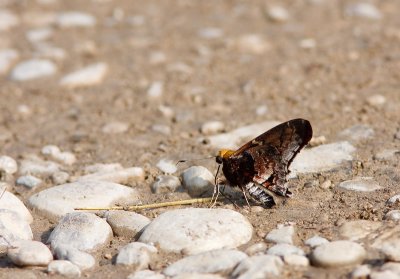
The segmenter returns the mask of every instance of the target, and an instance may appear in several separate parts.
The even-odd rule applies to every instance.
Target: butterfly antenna
[[[193,161],[204,160],[211,159],[215,158],[215,156],[211,156],[209,157],[202,158],[190,159],[191,160],[187,159],[179,160],[176,164],[176,166],[181,163],[191,162]]]

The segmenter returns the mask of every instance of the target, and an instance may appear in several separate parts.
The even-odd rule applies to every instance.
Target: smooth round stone
[[[314,236],[308,239],[305,242],[304,241],[305,245],[312,247],[310,248],[314,248],[321,245],[330,242],[325,238],[321,237],[317,235]]]
[[[8,174],[12,174],[16,173],[18,169],[17,162],[12,158],[8,156],[0,156],[0,171],[2,171]]]
[[[295,231],[294,226],[292,226],[278,225],[278,228],[273,230],[266,235],[265,239],[267,242],[282,243],[293,244],[293,238]]]
[[[98,207],[109,207],[114,205],[117,203],[122,204],[127,203],[131,204],[138,201],[138,196],[135,189],[118,184],[104,181],[94,181],[84,180],[52,187],[35,194],[28,199],[28,204],[39,213],[53,220],[57,221],[64,215],[70,212],[73,212],[75,208]]]
[[[191,273],[217,273],[227,275],[235,268],[238,263],[247,258],[246,254],[240,251],[234,250],[222,249],[220,250],[214,250],[186,257],[172,264],[165,269],[164,268],[163,274],[171,277],[176,276],[180,274]]]
[[[61,244],[67,244],[80,250],[85,251],[94,250],[106,244],[112,236],[112,230],[105,220],[96,216],[95,214],[82,212],[76,212],[65,215],[49,236],[47,243],[51,243],[51,247],[56,247]]]
[[[108,172],[113,172],[118,171],[124,169],[121,164],[117,163],[104,164],[98,163],[97,164],[89,165],[84,168],[86,174],[87,173]]]
[[[76,248],[75,248],[68,244],[61,244],[53,248],[53,251],[56,258],[60,260],[66,260],[72,263],[80,268],[80,270],[84,270],[92,268],[96,263],[95,258],[91,255],[85,252],[81,251]]]
[[[50,263],[47,268],[47,272],[50,274],[59,274],[63,276],[73,278],[80,277],[81,273],[80,268],[69,261],[63,260],[55,260],[51,262]]]
[[[395,272],[388,270],[384,270],[386,271],[372,271],[370,275],[369,276],[370,279],[398,279],[400,278],[399,274],[396,274]]]
[[[101,83],[106,75],[108,71],[108,65],[105,63],[96,63],[79,70],[71,73],[63,77],[60,81],[60,85],[70,88],[85,87],[96,85]]]
[[[53,34],[53,30],[52,29],[47,27],[43,27],[43,28],[32,29],[27,32],[26,33],[26,37],[30,42],[35,43],[49,39],[52,35]]]
[[[389,204],[394,204],[400,202],[400,194],[396,194],[398,195],[393,196],[390,198],[389,199],[387,202]]]
[[[377,20],[383,18],[382,14],[375,6],[370,3],[364,2],[361,2],[357,3],[351,4],[346,7],[346,11],[347,15],[369,19]]]
[[[335,241],[325,244],[318,246],[311,254],[311,259],[312,263],[316,266],[327,267],[337,267],[358,264],[362,262],[366,257],[366,252],[364,248],[359,244],[354,242],[343,240]]]
[[[61,151],[57,146],[51,145],[47,145],[42,148],[42,154],[50,157],[55,160],[60,162],[66,165],[71,165],[75,163],[76,162],[76,158],[75,155],[70,152],[61,152]]]
[[[177,170],[176,162],[171,161],[173,160],[165,159],[161,159],[156,165],[158,169],[160,169],[163,173],[168,174],[172,174],[176,172]]]
[[[270,49],[270,44],[261,35],[257,34],[246,34],[244,35],[243,35],[237,39],[236,44],[239,50],[245,53],[248,53],[258,55],[263,53]]]
[[[129,128],[129,124],[124,122],[110,122],[102,127],[102,132],[106,134],[116,134],[125,133]]]
[[[0,207],[0,209],[5,209],[16,212],[20,218],[24,220],[29,224],[33,222],[33,218],[30,212],[25,206],[23,202],[17,197],[13,194],[7,191],[6,190],[1,198]]]
[[[250,241],[252,236],[253,228],[247,219],[242,215],[235,211],[226,209],[191,208],[179,209],[168,211],[160,215],[147,226],[138,241],[149,243],[158,243],[160,249],[169,252],[189,254],[194,254],[211,250],[225,248],[235,248]]]
[[[150,219],[142,215],[138,214],[134,212],[124,211],[108,211],[105,215],[107,221],[111,227],[115,235],[120,236],[128,237],[132,238],[137,239],[144,228],[151,222]]]
[[[175,192],[181,186],[181,182],[179,178],[175,176],[169,175],[158,175],[154,183],[152,184],[151,189],[153,193],[166,193]]]
[[[386,220],[399,221],[400,219],[400,210],[392,210],[390,211],[385,214],[385,218]]]
[[[151,126],[152,131],[165,135],[167,135],[167,136],[171,135],[171,127],[167,125],[160,124],[156,124]]]
[[[17,81],[25,81],[45,77],[55,74],[57,70],[56,65],[52,62],[48,60],[40,59],[33,59],[24,61],[15,66],[11,73],[11,79]]]
[[[299,45],[300,48],[305,49],[312,49],[316,47],[316,43],[315,39],[311,38],[307,38],[300,40]]]
[[[214,134],[223,131],[224,127],[224,123],[220,121],[211,121],[203,123],[200,129],[201,133],[207,135]]]
[[[395,238],[384,242],[380,245],[378,246],[379,245],[374,246],[379,249],[381,253],[385,254],[385,258],[391,261],[396,261],[396,262],[400,261],[400,240],[399,238]]]
[[[36,241],[24,240],[20,240],[20,241],[13,243],[13,247],[8,248],[7,254],[10,259],[15,265],[22,266],[47,266],[53,259],[52,253],[50,251],[47,246],[40,242]]]
[[[368,278],[371,272],[371,269],[368,264],[367,266],[365,263],[365,265],[361,265],[357,267],[351,272],[350,277],[350,278],[355,279]]]
[[[246,278],[269,278],[273,276],[279,276],[283,267],[283,262],[279,257],[270,255],[256,255],[243,260],[240,262],[231,275],[235,278],[245,279]]]
[[[69,12],[64,12],[58,15],[56,19],[57,25],[64,28],[77,27],[91,27],[95,25],[96,21],[95,17],[89,14],[83,12],[75,11],[67,11]]]
[[[356,125],[346,129],[339,133],[339,137],[345,138],[350,140],[353,141],[357,142],[357,141],[369,139],[373,137],[375,133],[374,131],[371,127],[364,125]]]
[[[267,244],[263,242],[259,242],[252,245],[245,250],[245,253],[251,256],[259,254],[264,254],[267,250],[268,249]]]
[[[268,16],[272,21],[276,22],[281,23],[285,22],[289,20],[289,14],[287,10],[283,7],[279,6],[271,6],[273,7],[269,7],[267,11]]]
[[[206,168],[202,166],[193,166],[183,171],[182,176],[182,183],[183,185],[191,196],[196,197],[200,196],[213,189],[214,187],[214,175]]]
[[[164,279],[167,278],[163,275],[154,271],[150,270],[141,270],[129,275],[127,278],[128,279]],[[174,279],[176,279],[175,277]]]
[[[27,176],[22,176],[17,179],[16,181],[16,185],[24,186],[25,187],[31,189],[33,189],[41,185],[43,181],[42,180],[31,175],[25,175]]]
[[[162,96],[163,94],[164,89],[164,85],[163,82],[159,81],[154,81],[150,86],[147,91],[147,95],[152,98],[158,98]]]
[[[142,243],[136,242],[132,242],[121,248],[116,259],[116,265],[126,265],[133,266],[137,270],[141,270],[146,268],[149,266],[158,250],[154,246]]]
[[[388,262],[384,264],[383,264],[380,269],[383,271],[384,271],[388,270],[393,272],[399,275],[400,275],[400,263],[392,262]]]
[[[340,187],[340,188],[353,191],[366,192],[370,192],[378,190],[382,188],[376,181],[374,181],[372,177],[360,177],[355,179],[342,182],[337,186]]]
[[[28,222],[24,219],[23,219],[14,211],[6,209],[0,209],[0,247],[5,246],[5,247],[12,246],[15,241],[20,240],[32,240],[33,236],[31,229]]]
[[[1,17],[0,26],[0,31],[6,31],[19,24],[19,19],[15,14],[8,10],[2,9],[0,11],[0,19]]]
[[[289,255],[285,255],[283,258],[284,262],[289,265],[301,267],[306,267],[310,265],[309,261],[307,257],[293,254]]]
[[[379,107],[385,104],[386,102],[386,98],[382,95],[376,94],[378,95],[373,95],[367,98],[367,103],[372,106],[377,107]]]
[[[349,221],[344,223],[340,226],[339,231],[340,235],[345,238],[353,241],[358,240],[367,236],[371,233],[375,231],[383,225],[381,224],[383,223],[366,220],[356,220],[352,221]]]
[[[267,252],[268,255],[281,256],[283,257],[284,256],[292,254],[303,256],[305,255],[304,251],[301,249],[293,245],[284,243],[280,243],[282,244],[277,244],[268,249]]]
[[[204,28],[199,30],[198,32],[198,36],[202,38],[209,39],[214,39],[222,37],[224,35],[223,30],[218,28],[212,27],[207,27],[209,28]]]
[[[113,171],[101,171],[94,173],[82,176],[78,178],[78,181],[105,181],[124,184],[128,184],[134,181],[144,181],[145,173],[142,167],[132,167],[130,168],[124,168],[119,170]]]
[[[60,165],[54,162],[50,161],[45,161],[37,158],[33,158],[31,159],[27,159],[23,160],[20,162],[19,173],[23,175],[32,175],[41,177],[42,176],[47,176],[51,175],[56,172],[60,171],[61,167]]]
[[[56,172],[51,175],[51,179],[52,181],[55,185],[59,185],[63,184],[67,182],[70,176],[69,175],[67,172],[59,171],[60,172]]]
[[[4,73],[8,72],[8,71],[17,59],[18,59],[19,55],[17,51],[13,49],[2,49],[4,50],[0,50],[0,74],[4,74]]]
[[[397,156],[400,155],[400,150],[398,149],[386,149],[384,150],[383,150],[374,155],[374,159],[385,161],[387,161],[393,159]]]

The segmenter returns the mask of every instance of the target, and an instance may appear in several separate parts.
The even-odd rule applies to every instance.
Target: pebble
[[[155,254],[157,254],[157,250],[154,246],[142,243],[136,242],[132,242],[121,248],[116,258],[116,265],[126,265],[133,266],[137,270],[142,270],[148,268],[152,261],[154,260]]]
[[[357,177],[357,178],[339,183],[338,187],[348,190],[354,191],[365,192],[370,192],[378,190],[382,188],[376,181],[374,181],[372,177]]]
[[[60,85],[70,88],[87,87],[99,84],[103,81],[108,71],[108,65],[105,63],[96,63],[74,72],[70,73],[63,77],[60,81]]]
[[[66,51],[64,49],[50,45],[51,44],[40,42],[42,43],[39,43],[35,44],[36,51],[34,55],[39,57],[57,60],[61,61],[65,59],[67,55]]]
[[[154,51],[150,53],[149,59],[149,63],[153,65],[157,65],[165,63],[167,61],[167,57],[166,54],[160,51]]]
[[[206,193],[214,188],[214,175],[206,168],[202,166],[192,166],[182,172],[182,183],[185,188],[188,192],[190,196],[194,197],[198,197]]]
[[[147,91],[147,95],[152,98],[158,98],[162,96],[164,89],[164,83],[161,81],[154,81],[150,86]]]
[[[80,277],[81,273],[80,268],[69,261],[65,260],[55,260],[51,262],[50,263],[47,268],[47,272],[50,274],[59,274],[66,277],[75,278]]]
[[[129,124],[124,122],[115,121],[105,124],[102,128],[102,132],[106,134],[116,134],[125,133],[129,128]]]
[[[95,266],[96,262],[95,258],[91,255],[85,252],[81,251],[74,247],[68,244],[60,244],[55,247],[53,247],[54,254],[57,259],[62,260],[66,260],[72,263],[80,268],[80,270],[84,270],[89,269]]]
[[[20,217],[17,213],[11,210],[5,209],[0,209],[0,247],[4,246],[7,247],[11,245],[16,241],[21,240],[32,240],[33,236],[31,229],[28,222]]]
[[[293,254],[297,255],[304,256],[305,254],[303,250],[293,245],[284,243],[280,243],[273,246],[267,250],[267,254],[269,255],[280,256],[284,257],[284,256]]]
[[[7,174],[13,174],[17,172],[18,168],[17,163],[12,157],[6,156],[0,156],[0,171],[4,172]]]
[[[42,59],[32,59],[30,60],[24,61],[20,63],[15,66],[11,73],[11,79],[17,81],[25,81],[45,77],[55,74],[57,70],[56,65],[52,62],[48,60]]]
[[[367,103],[371,106],[376,107],[380,107],[386,103],[386,99],[385,96],[377,94],[378,95],[373,95],[367,98]]]
[[[4,49],[0,50],[0,74],[3,74],[7,72],[14,63],[19,57],[18,51],[17,51],[13,49]],[[0,16],[1,18],[1,14]]]
[[[316,47],[316,43],[315,39],[311,38],[304,38],[306,39],[302,39],[299,43],[299,47],[303,49],[312,49]]]
[[[356,142],[369,139],[373,137],[375,133],[373,129],[369,126],[360,124],[361,125],[355,125],[347,129],[346,129],[339,133],[339,137],[347,139],[351,141]]]
[[[75,163],[76,162],[76,158],[74,154],[70,152],[61,152],[61,151],[58,146],[52,145],[47,145],[42,148],[41,152],[42,154],[62,163],[66,165],[71,165]]]
[[[70,176],[69,175],[67,172],[59,171],[60,172],[56,172],[51,175],[51,179],[52,181],[55,185],[59,185],[63,184],[67,182]]]
[[[203,123],[200,129],[201,133],[207,135],[209,135],[217,133],[223,131],[224,127],[224,123],[220,121],[209,121],[204,123]]]
[[[311,260],[313,265],[323,267],[338,267],[342,266],[353,265],[361,263],[366,257],[366,251],[360,244],[353,242],[345,240],[339,240],[320,245],[312,251],[311,256]]]
[[[387,260],[392,261],[399,262],[400,260],[400,229],[396,226],[397,227],[389,228],[385,229],[383,233],[382,233],[376,238],[374,240],[372,247],[377,249],[384,255]]]
[[[302,267],[306,267],[310,265],[309,260],[307,257],[299,255],[293,254],[289,254],[291,255],[285,255],[283,258],[284,262],[289,265],[293,266]]]
[[[181,274],[174,277],[172,278],[177,279],[224,279],[227,277],[222,277],[221,275],[215,274],[194,273],[184,273],[186,274]]]
[[[170,277],[176,276],[180,274],[191,273],[218,273],[223,275],[227,275],[233,271],[237,264],[248,257],[246,254],[240,251],[227,249],[222,249],[216,250],[209,251],[194,255],[186,257],[172,264],[165,269],[164,268],[163,274]]]
[[[181,182],[179,178],[175,176],[169,175],[159,175],[158,177],[157,175],[155,182],[152,184],[151,189],[153,193],[168,193],[177,191],[181,186]]]
[[[106,244],[112,236],[112,230],[106,221],[92,213],[80,212],[73,212],[65,215],[51,233],[47,241],[52,247],[56,247],[61,244],[67,244],[82,251],[87,251],[94,250]]]
[[[47,246],[42,243],[37,241],[25,240],[20,240],[13,243],[13,247],[9,247],[7,251],[7,255],[10,260],[16,265],[21,266],[47,266],[53,259],[52,253],[50,251]]]
[[[127,168],[115,171],[101,171],[94,173],[82,176],[78,178],[78,181],[102,181],[118,183],[124,184],[128,184],[133,181],[144,181],[145,173],[142,167],[131,167],[131,168]]]
[[[30,42],[34,43],[46,40],[50,38],[53,34],[53,30],[51,28],[45,27],[41,27],[43,28],[39,28],[30,30],[26,33],[26,37]]]
[[[36,158],[33,158],[29,159],[25,159],[21,161],[20,162],[19,173],[23,175],[45,176],[48,176],[56,172],[60,171],[61,166],[58,164],[54,162],[50,161],[46,161]]]
[[[6,209],[12,211],[13,211],[19,215],[19,217],[26,221],[29,224],[33,222],[33,218],[30,212],[19,198],[13,194],[7,191],[5,191],[2,196],[0,201],[0,209]]]
[[[282,243],[293,244],[293,238],[295,231],[294,226],[288,225],[284,225],[280,224],[277,229],[275,229],[268,233],[265,239],[267,242]]]
[[[393,272],[400,276],[400,263],[390,262],[386,262],[388,263],[383,264],[380,269],[380,270],[384,271],[388,270]]]
[[[346,14],[350,16],[360,17],[363,18],[377,20],[381,19],[383,17],[382,14],[373,4],[365,2],[358,2],[360,3],[351,4],[346,7]]]
[[[141,233],[146,226],[151,222],[150,219],[140,214],[134,212],[124,211],[108,211],[105,215],[107,221],[111,227],[115,235],[124,237],[128,237],[134,239],[138,239]]]
[[[245,253],[251,256],[259,254],[264,254],[267,249],[268,248],[266,243],[264,242],[260,242],[252,245],[245,250]]]
[[[129,275],[127,278],[128,279],[165,279],[165,276],[154,271],[150,270],[141,270]],[[175,277],[174,279],[176,279]]]
[[[322,189],[329,189],[334,187],[334,186],[330,180],[326,180],[320,184],[319,187]]]
[[[400,219],[400,210],[392,210],[388,212],[385,215],[384,219],[389,220],[395,221],[399,221]]]
[[[171,135],[171,127],[167,125],[160,124],[156,124],[151,126],[152,131],[165,135],[167,135],[167,136]]]
[[[279,257],[270,255],[258,255],[247,258],[240,262],[231,275],[235,278],[239,279],[254,278],[254,279],[259,278],[269,278],[273,276],[279,276],[283,267],[283,262]]]
[[[398,195],[392,196],[392,197],[388,199],[387,203],[390,204],[394,204],[400,202],[400,194],[396,194]]]
[[[176,162],[171,161],[173,160],[167,159],[161,159],[156,165],[158,169],[160,169],[163,173],[168,174],[172,174],[176,172],[177,170]]]
[[[321,245],[330,242],[325,238],[321,237],[317,235],[314,235],[314,236],[308,239],[304,242],[305,244],[306,245],[312,247],[310,248],[314,248]]]
[[[268,107],[266,105],[262,105],[257,107],[255,112],[256,114],[256,115],[260,116],[265,115],[268,111]]]
[[[0,19],[1,17],[0,26],[0,31],[6,31],[14,27],[19,24],[19,19],[15,14],[8,10],[2,9],[0,11]]]
[[[284,7],[280,6],[272,6],[267,9],[267,14],[270,20],[271,20],[274,22],[283,23],[288,21],[289,19],[289,14],[287,10]]]
[[[379,222],[372,221],[366,220],[355,220],[351,221],[348,221],[344,223],[340,226],[339,231],[340,235],[346,239],[353,241],[355,241],[363,238],[368,236],[371,233],[375,231],[381,227],[383,225]]]
[[[369,274],[371,273],[371,269],[369,265],[365,264],[357,267],[351,272],[350,277],[350,278],[354,279],[358,278],[360,279],[365,278],[369,278]]]
[[[399,279],[400,277],[399,275],[389,270],[384,270],[386,271],[372,271],[368,278],[373,279]]]
[[[400,150],[398,149],[385,149],[378,152],[378,153],[374,155],[374,159],[385,161],[388,161],[395,158],[395,157],[400,155]]]
[[[23,186],[30,189],[33,189],[41,185],[43,182],[42,180],[31,175],[25,175],[27,176],[22,176],[17,179],[15,183],[18,185]]]
[[[190,254],[194,254],[211,250],[223,248],[235,248],[250,241],[253,231],[253,227],[245,217],[236,211],[225,209],[191,208],[185,208],[168,211],[160,215],[147,226],[138,241],[149,243],[158,243],[160,249],[167,252]]]
[[[302,150],[295,158],[292,163],[290,167],[291,172],[290,177],[294,177],[298,173],[315,173],[332,170],[339,167],[343,162],[352,160],[353,158],[352,154],[356,149],[348,141],[340,142],[322,145],[308,149]]]
[[[78,27],[92,27],[96,25],[96,18],[93,16],[89,14],[83,12],[75,11],[69,11],[67,12],[63,12],[58,15],[56,19],[56,21],[57,25],[63,28]]]
[[[161,106],[158,106],[158,110],[162,115],[164,117],[170,119],[174,117],[175,113],[173,109],[171,107],[163,105],[159,105]]]
[[[114,163],[106,164],[96,163],[98,164],[89,165],[84,168],[85,173],[108,172],[113,172],[124,169],[123,168],[122,165],[118,163]]]
[[[245,34],[238,38],[236,44],[239,50],[243,52],[257,55],[262,54],[269,50],[271,46],[270,45],[263,37],[258,34]]]
[[[52,220],[58,221],[63,215],[74,211],[74,208],[91,207],[109,207],[115,205],[116,203],[121,204],[127,203],[131,204],[138,201],[138,194],[133,188],[114,183],[103,181],[92,181],[84,180],[52,187],[35,194],[28,199],[28,204],[39,213]]]
[[[204,28],[199,30],[198,32],[198,36],[205,39],[216,39],[222,37],[224,34],[223,30],[219,28],[211,27],[207,27],[209,28]]]

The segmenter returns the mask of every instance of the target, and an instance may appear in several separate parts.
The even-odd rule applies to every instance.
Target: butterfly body
[[[308,143],[312,136],[312,127],[308,120],[300,119],[295,119],[283,123],[269,130],[241,147],[237,151],[227,150],[221,150],[216,159],[217,163],[222,164],[222,170],[230,185],[239,187],[245,192],[249,193],[253,198],[262,203],[267,207],[271,207],[275,204],[272,197],[263,190],[267,189],[281,196],[291,196],[291,192],[287,188],[287,176],[290,164],[301,149]]]

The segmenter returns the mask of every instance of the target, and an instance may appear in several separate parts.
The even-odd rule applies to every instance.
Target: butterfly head
[[[216,157],[216,161],[218,164],[222,164],[224,158],[225,159],[226,159],[230,157],[234,152],[233,150],[223,149],[219,151],[217,156]]]

